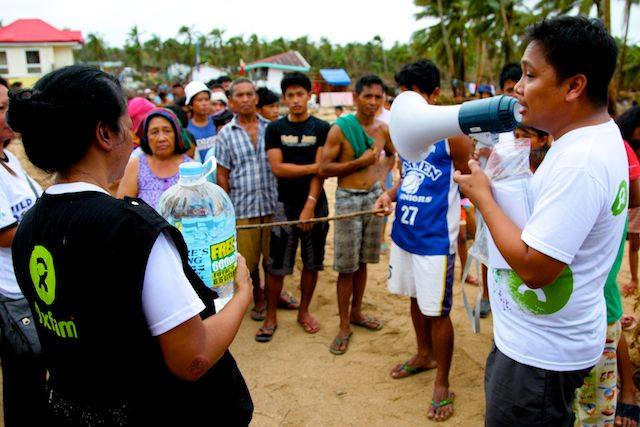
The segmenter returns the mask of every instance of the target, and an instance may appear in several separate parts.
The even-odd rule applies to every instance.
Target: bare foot
[[[310,334],[316,334],[320,329],[320,325],[318,321],[308,312],[303,314],[299,314],[297,319],[298,323],[302,326],[305,331]]]
[[[395,379],[399,379],[408,377],[424,371],[433,369],[437,367],[437,363],[430,356],[424,357],[417,355],[415,355],[407,361],[403,363],[400,363],[393,367],[390,373],[391,377]]]
[[[446,420],[452,416],[454,412],[453,406],[455,394],[449,391],[447,387],[442,387],[434,386],[434,392],[432,401],[427,416],[429,419],[440,422]]]

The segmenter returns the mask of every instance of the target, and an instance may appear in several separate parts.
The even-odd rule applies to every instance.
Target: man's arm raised
[[[344,136],[338,126],[333,125],[328,134],[326,142],[322,151],[322,155],[319,167],[319,175],[324,178],[336,176],[343,176],[351,174],[358,170],[373,164],[377,161],[379,150],[375,149],[369,149],[360,157],[351,161],[341,162],[336,161],[340,154]]]

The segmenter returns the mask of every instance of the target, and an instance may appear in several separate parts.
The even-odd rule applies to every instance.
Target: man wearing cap
[[[209,89],[203,82],[197,81],[191,81],[185,88],[186,98],[185,103],[189,108],[191,115],[187,128],[195,138],[196,144],[195,160],[203,162],[208,152],[214,144],[216,133],[216,128],[212,118],[210,117],[211,103],[211,93]]]

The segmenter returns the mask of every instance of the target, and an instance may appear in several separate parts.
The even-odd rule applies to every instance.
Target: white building
[[[304,57],[297,51],[292,51],[287,52],[252,62],[246,65],[245,69],[249,75],[259,87],[266,87],[278,94],[281,93],[280,83],[283,77],[285,72],[292,71],[308,72],[311,67]]]
[[[74,63],[73,50],[81,48],[83,42],[81,31],[59,30],[39,19],[19,19],[8,25],[0,28],[0,76],[6,78],[10,83],[22,82],[23,87],[30,87],[41,77],[51,71]]]

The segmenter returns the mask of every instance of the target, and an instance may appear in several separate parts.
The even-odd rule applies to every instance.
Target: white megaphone
[[[395,98],[391,110],[391,117],[389,127],[391,138],[397,151],[403,158],[412,162],[418,162],[424,160],[433,144],[445,138],[462,134],[472,134],[488,132],[497,133],[512,131],[521,120],[520,106],[515,99],[504,95],[469,101],[459,105],[447,106],[440,106],[430,105],[418,92],[406,91]]]

